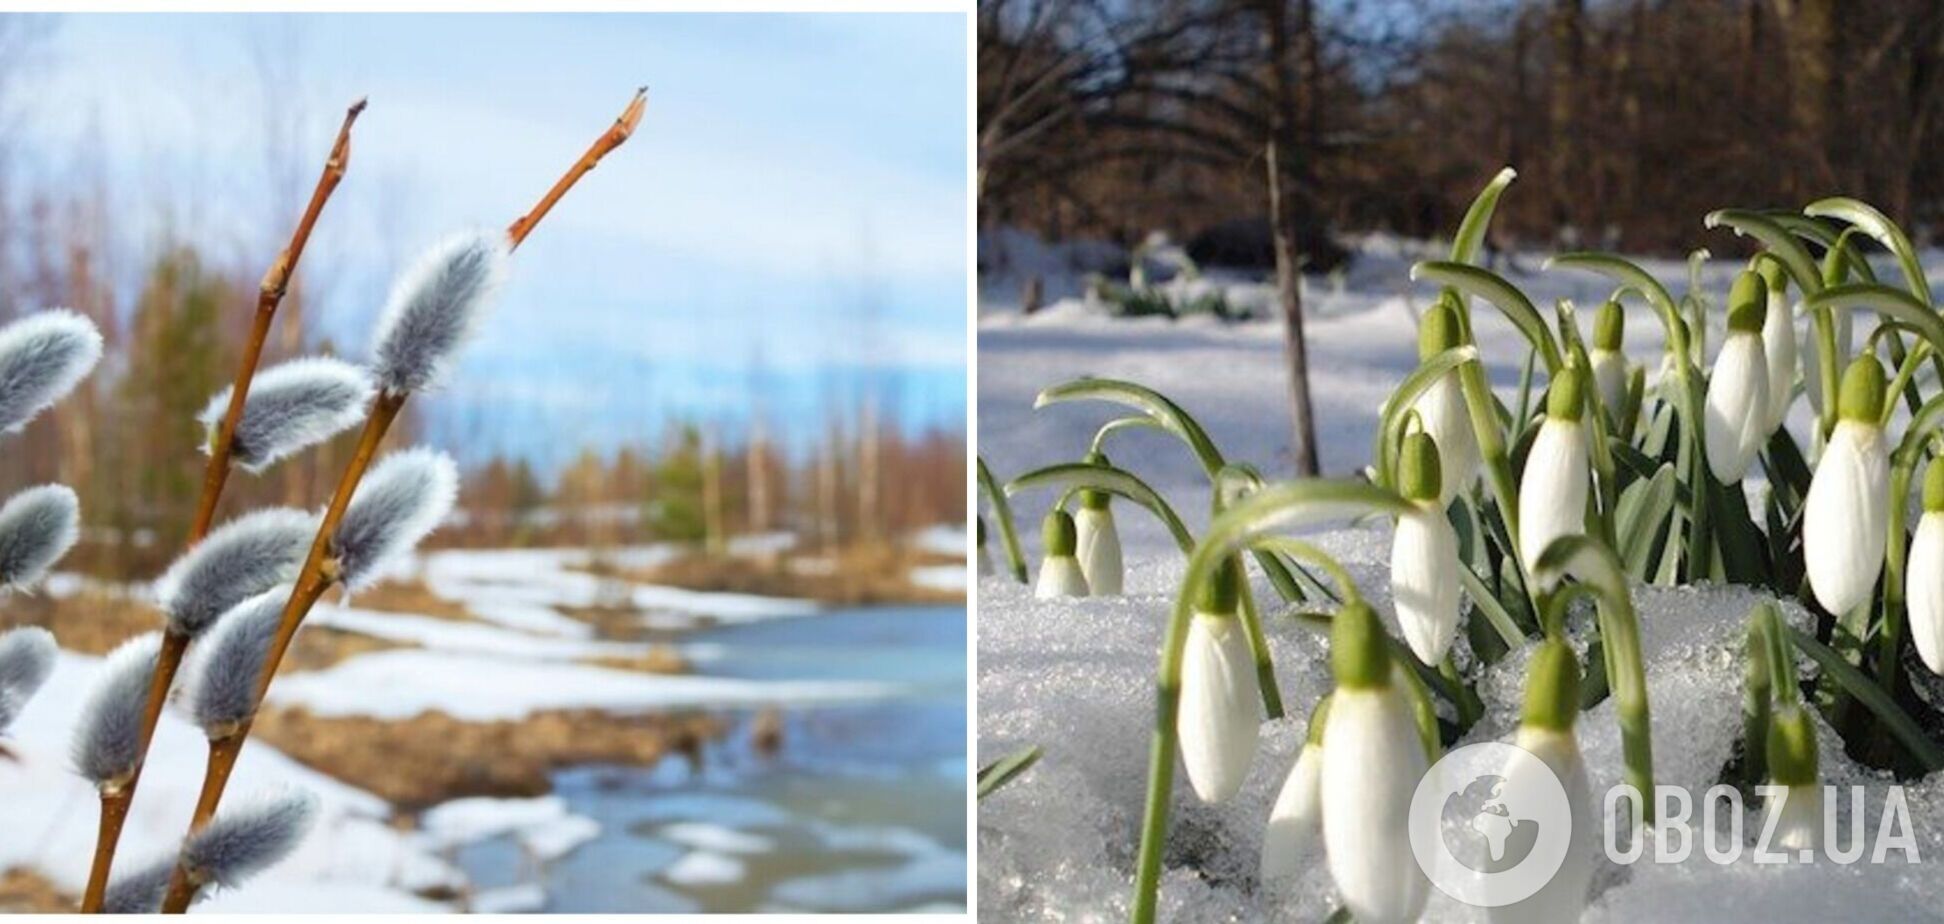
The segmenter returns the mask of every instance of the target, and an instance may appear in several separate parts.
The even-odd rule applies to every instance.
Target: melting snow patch
[[[662,878],[672,884],[683,886],[718,886],[738,882],[746,875],[744,862],[732,856],[704,850],[697,850],[686,854],[662,872]]]
[[[524,884],[479,891],[472,896],[469,911],[481,914],[504,914],[537,912],[544,908],[547,898],[545,891],[538,884]]]
[[[756,854],[767,853],[775,848],[775,842],[770,838],[707,822],[679,822],[662,827],[656,834],[664,839],[696,849],[731,854]]]

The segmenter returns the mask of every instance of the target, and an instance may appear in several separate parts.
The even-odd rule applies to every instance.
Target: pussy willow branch
[[[333,494],[305,562],[282,613],[277,635],[273,638],[257,682],[254,700],[259,709],[284,655],[307,613],[340,575],[331,542],[343,514],[386,433],[402,409],[409,393],[380,392],[373,402],[356,449]],[[627,140],[644,114],[646,87],[641,88],[616,120],[543,196],[535,206],[508,227],[509,251],[516,250],[536,225],[580,178],[592,170],[600,160]],[[192,820],[191,833],[200,830],[214,817],[237,759],[253,725],[256,708],[231,734],[211,740],[202,792]],[[187,867],[178,862],[162,907],[165,913],[183,913],[201,884],[193,881]]]
[[[208,533],[231,467],[234,437],[270,326],[321,212],[346,172],[350,154],[350,131],[367,104],[362,97],[348,108],[307,206],[286,246],[278,255],[261,281],[254,321],[232,386],[231,399],[210,448],[202,489],[185,548],[193,547]],[[146,705],[136,769],[125,785],[102,794],[100,829],[81,911],[99,914],[122,828],[140,780],[141,766],[157,726],[166,697],[190,641],[187,635],[165,631]]]

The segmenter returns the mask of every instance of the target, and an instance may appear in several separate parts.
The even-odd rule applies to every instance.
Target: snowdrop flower
[[[141,762],[141,730],[160,647],[161,633],[151,632],[130,639],[112,651],[101,663],[94,684],[85,702],[72,744],[72,760],[78,772],[105,792],[113,792],[126,784]]]
[[[242,601],[279,584],[294,580],[313,540],[318,521],[311,514],[292,508],[270,508],[249,513],[222,525],[177,559],[156,583],[157,603],[167,618],[167,629],[173,634],[192,638],[201,634],[218,617]]]
[[[1428,666],[1442,662],[1455,636],[1459,612],[1459,582],[1456,534],[1439,501],[1441,473],[1438,447],[1427,433],[1415,432],[1405,438],[1399,464],[1400,493],[1417,508],[1397,518],[1391,560],[1392,595],[1401,630],[1416,657]]]
[[[462,233],[440,242],[398,278],[376,332],[371,363],[374,378],[381,389],[396,396],[422,390],[436,383],[457,348],[475,328],[487,302],[503,281],[509,256],[508,239],[499,229]]]
[[[1768,390],[1769,372],[1762,334],[1767,293],[1761,276],[1746,270],[1737,275],[1730,293],[1728,331],[1712,373],[1706,395],[1704,430],[1707,461],[1716,481],[1733,486],[1741,481],[1770,432],[1769,420],[1773,411]]]
[[[188,703],[192,717],[210,739],[217,740],[232,736],[254,711],[257,685],[269,647],[281,624],[283,611],[293,588],[286,583],[243,601],[220,618],[192,651],[189,675]]]
[[[1785,788],[1782,793],[1768,796],[1764,812],[1777,816],[1773,839],[1778,848],[1792,852],[1820,848],[1823,813],[1822,787],[1818,779],[1818,755],[1814,724],[1808,712],[1797,705],[1789,704],[1772,715],[1767,744],[1767,757],[1771,785]]]
[[[1330,655],[1337,684],[1323,737],[1321,788],[1323,835],[1328,866],[1344,905],[1359,924],[1399,924],[1417,919],[1425,904],[1430,885],[1417,864],[1410,861],[1408,818],[1411,796],[1429,766],[1409,700],[1395,672],[1384,631],[1374,610],[1360,601],[1353,601],[1335,615]]]
[[[986,530],[984,521],[981,516],[975,520],[976,532],[976,539],[977,577],[982,578],[990,576],[995,572],[986,539]]]
[[[1785,422],[1793,394],[1798,355],[1797,335],[1792,308],[1786,294],[1787,276],[1774,262],[1764,262],[1761,273],[1766,289],[1766,312],[1762,329],[1762,338],[1768,374],[1768,393],[1770,404],[1766,431],[1771,434]]]
[[[1583,425],[1585,374],[1578,366],[1568,366],[1554,379],[1549,390],[1546,417],[1529,452],[1521,478],[1519,495],[1520,559],[1528,574],[1536,572],[1537,562],[1548,545],[1558,538],[1582,533],[1590,479],[1587,439]]]
[[[0,431],[17,432],[40,413],[65,396],[96,365],[102,353],[102,338],[92,321],[64,308],[31,314],[0,329]]]
[[[1541,889],[1518,902],[1488,909],[1487,918],[1495,924],[1545,924],[1579,920],[1587,902],[1588,891],[1595,869],[1599,846],[1590,779],[1573,729],[1580,707],[1580,672],[1574,651],[1560,639],[1541,642],[1529,663],[1522,721],[1513,743],[1532,758],[1539,760],[1563,785],[1571,813],[1572,839],[1559,869]],[[1519,778],[1515,769],[1505,774],[1508,779]],[[1530,759],[1521,754],[1513,760]]]
[[[1925,665],[1934,673],[1944,673],[1944,459],[1934,459],[1928,467],[1922,491],[1923,510],[1908,555],[1906,590],[1908,621],[1913,641]]]
[[[1439,377],[1419,396],[1414,407],[1426,433],[1435,441],[1441,455],[1443,476],[1437,502],[1440,509],[1471,486],[1479,471],[1480,459],[1475,434],[1456,370]],[[1425,314],[1420,327],[1419,353],[1422,361],[1461,344],[1461,331],[1456,310],[1441,299]]]
[[[1305,742],[1274,804],[1264,837],[1260,862],[1260,881],[1269,884],[1295,879],[1321,843],[1322,798],[1321,794],[1322,742],[1332,696],[1325,695],[1317,704],[1310,717]]]
[[[0,633],[0,732],[4,731],[25,704],[40,688],[52,672],[59,651],[53,636],[46,628],[27,626]]]
[[[1077,534],[1077,556],[1091,595],[1100,596],[1120,595],[1123,584],[1123,567],[1121,545],[1110,505],[1110,495],[1103,491],[1084,489],[1079,492],[1080,510],[1075,518]],[[1106,464],[1105,456],[1092,452],[1086,461],[1093,464]]]
[[[304,448],[324,440],[361,421],[373,389],[365,372],[357,366],[328,357],[311,357],[287,362],[262,371],[253,380],[234,434],[231,461],[248,471],[256,472]],[[215,394],[197,419],[206,427],[205,453],[213,450],[221,422],[227,413],[233,391],[233,385]]]
[[[12,497],[0,508],[0,583],[15,587],[35,585],[78,539],[78,501],[71,488],[58,484],[49,484],[23,490]]]
[[[1036,597],[1040,599],[1088,596],[1089,587],[1075,554],[1076,541],[1076,528],[1073,518],[1063,510],[1055,509],[1048,513],[1042,524],[1042,535],[1045,553],[1036,587]]]
[[[181,859],[191,883],[199,887],[212,884],[232,889],[248,878],[280,861],[296,848],[314,824],[318,806],[317,797],[308,791],[292,788],[266,796],[218,816],[205,828],[191,835],[183,846]]]
[[[1192,788],[1205,803],[1219,803],[1235,795],[1246,777],[1257,746],[1260,727],[1260,693],[1245,629],[1237,615],[1241,577],[1239,564],[1232,559],[1221,566],[1206,585],[1188,629],[1182,661],[1180,703],[1177,723],[1182,761]]]
[[[1807,576],[1817,601],[1829,612],[1840,614],[1868,600],[1883,564],[1887,537],[1888,489],[1887,439],[1878,423],[1885,399],[1885,373],[1874,355],[1865,353],[1852,362],[1844,375],[1838,402],[1839,418],[1820,457],[1805,503],[1802,528]]]
[[[1624,315],[1622,307],[1618,301],[1607,301],[1596,313],[1592,350],[1589,356],[1593,378],[1603,406],[1617,420],[1623,412],[1627,397],[1628,363],[1623,349]]]
[[[339,524],[331,548],[339,569],[337,577],[352,591],[369,585],[383,576],[386,566],[409,551],[444,520],[456,501],[458,480],[456,466],[449,456],[432,449],[416,448],[393,453],[371,469],[361,481]]]

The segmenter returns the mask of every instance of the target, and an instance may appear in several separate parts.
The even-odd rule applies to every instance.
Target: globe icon
[[[1506,778],[1495,774],[1480,774],[1464,787],[1448,796],[1440,809],[1442,834],[1451,856],[1466,867],[1480,873],[1495,873],[1516,868],[1531,854],[1539,839],[1540,825],[1535,819],[1517,817],[1500,797]]]

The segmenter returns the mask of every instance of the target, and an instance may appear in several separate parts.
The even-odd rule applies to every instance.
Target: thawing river
[[[564,857],[544,865],[529,862],[511,840],[487,841],[464,849],[457,858],[481,890],[535,881],[545,889],[547,912],[961,911],[966,903],[966,616],[963,607],[885,607],[687,632],[680,642],[696,653],[695,673],[760,680],[861,680],[891,683],[904,692],[894,698],[859,705],[794,708],[782,702],[782,747],[771,756],[751,747],[751,713],[730,714],[731,732],[709,748],[699,771],[677,756],[653,768],[582,767],[557,773],[554,785],[574,813],[599,820],[603,833]]]

